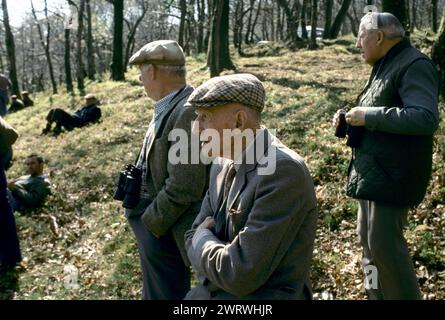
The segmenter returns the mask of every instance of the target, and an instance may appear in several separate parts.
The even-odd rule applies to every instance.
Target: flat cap
[[[88,93],[88,94],[84,96],[84,99],[88,100],[92,99],[96,100],[96,98],[94,94],[90,93]]]
[[[29,94],[28,91],[22,91],[22,95],[28,95]]]
[[[262,112],[265,102],[265,90],[260,80],[252,74],[232,74],[234,75],[229,75],[212,78],[194,90],[190,96],[186,104],[187,107],[206,108],[221,106],[232,103],[239,103],[256,110]]]
[[[13,99],[17,99],[17,95],[11,95],[12,100]]]
[[[149,64],[166,65],[185,65],[185,56],[182,49],[176,41],[170,40],[157,40],[149,43],[145,45],[129,59],[129,65],[140,65],[145,63]]]

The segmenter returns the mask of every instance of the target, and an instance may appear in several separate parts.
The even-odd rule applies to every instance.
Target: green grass
[[[135,158],[152,115],[152,102],[146,97],[135,70],[129,70],[126,82],[108,82],[106,74],[102,81],[87,82],[87,92],[94,92],[102,102],[103,118],[99,124],[61,134],[58,138],[39,135],[45,124],[45,117],[50,108],[57,107],[74,110],[82,103],[81,97],[68,95],[62,87],[59,94],[40,93],[35,96],[35,106],[7,116],[7,120],[20,131],[20,138],[15,146],[15,164],[8,174],[9,178],[21,175],[24,169],[22,163],[27,154],[34,152],[42,154],[48,161],[47,169],[50,173],[53,191],[44,208],[31,215],[16,215],[24,260],[23,267],[15,273],[10,273],[0,287],[0,298],[31,299],[136,299],[140,297],[141,277],[135,239],[124,217],[120,203],[112,200],[117,174],[121,167]],[[275,129],[278,137],[305,158],[313,175],[318,197],[320,214],[312,273],[316,299],[324,292],[337,299],[364,298],[360,266],[360,251],[355,234],[356,203],[344,195],[345,179],[350,153],[344,142],[336,139],[330,123],[332,115],[337,109],[352,103],[366,81],[370,71],[353,48],[353,38],[346,38],[341,41],[324,42],[322,49],[317,51],[302,50],[290,52],[279,45],[259,50],[254,48],[245,51],[252,57],[233,57],[239,71],[256,74],[264,83],[268,95],[263,120],[270,129]],[[433,179],[425,202],[411,213],[407,234],[425,298],[445,299],[444,251],[445,173],[445,130],[442,126],[436,137]],[[188,80],[196,87],[208,79],[204,55],[188,58]],[[73,263],[79,270],[79,290],[66,290],[63,285],[63,267]],[[6,283],[17,284],[8,290]]]

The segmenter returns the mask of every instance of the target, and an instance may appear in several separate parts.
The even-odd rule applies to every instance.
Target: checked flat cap
[[[176,41],[170,40],[157,40],[149,43],[145,45],[130,58],[129,63],[131,65],[151,64],[164,65],[185,65],[185,56],[182,49]]]
[[[206,108],[221,106],[232,103],[239,103],[256,110],[262,112],[265,102],[265,90],[260,80],[252,74],[232,74],[234,75],[229,75],[212,78],[194,90],[190,96],[186,104],[187,107]]]

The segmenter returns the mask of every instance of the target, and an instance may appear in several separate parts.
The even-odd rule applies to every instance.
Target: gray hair
[[[185,65],[156,65],[156,68],[160,70],[161,72],[169,74],[172,76],[180,78],[185,78],[186,76],[186,69]],[[147,69],[150,64],[144,63],[143,66],[144,71],[147,70]]]
[[[405,35],[405,31],[401,23],[393,14],[385,12],[382,13],[378,12],[369,12],[361,19],[360,28],[367,31],[382,31],[386,38],[391,39],[403,38]]]

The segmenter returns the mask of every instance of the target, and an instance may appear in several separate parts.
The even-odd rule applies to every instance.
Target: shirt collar
[[[157,101],[154,106],[154,120],[157,120],[159,117],[163,112],[170,102],[173,97],[180,91],[178,90],[176,90],[163,97],[163,98]]]

